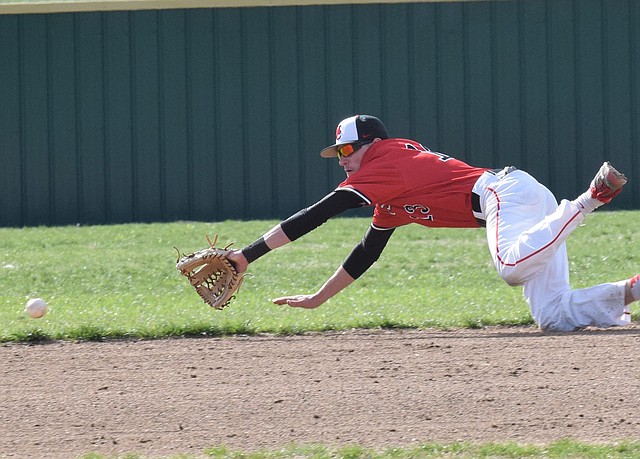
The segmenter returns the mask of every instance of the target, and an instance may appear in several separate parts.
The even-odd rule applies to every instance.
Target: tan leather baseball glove
[[[233,265],[226,257],[229,252],[230,243],[226,248],[216,248],[217,234],[213,243],[207,234],[206,238],[210,247],[187,255],[181,254],[178,248],[178,257],[176,267],[189,281],[203,301],[215,309],[223,309],[232,301],[244,278],[244,273],[238,273]]]

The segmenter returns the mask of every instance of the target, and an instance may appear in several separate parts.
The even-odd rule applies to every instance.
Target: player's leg
[[[521,285],[532,277],[549,263],[555,252],[582,221],[584,216],[603,204],[608,203],[619,193],[626,182],[626,178],[609,163],[605,161],[592,181],[587,191],[573,201],[563,200],[558,206],[552,193],[527,173],[520,171],[516,171],[489,185],[483,192],[481,198],[486,217],[488,242],[495,266],[503,279],[511,285]]]
[[[528,174],[522,171],[516,171],[487,187],[482,197],[485,211],[488,244],[495,267],[502,278],[510,285],[521,285],[546,267],[569,235],[584,220],[584,215],[575,204],[563,200],[559,206],[552,193]]]
[[[573,201],[585,214],[591,212],[604,204],[608,204],[612,199],[620,193],[623,187],[627,182],[626,177],[615,169],[609,162],[605,162],[601,167],[592,181],[587,191]]]
[[[635,301],[640,301],[640,274],[638,274],[633,277],[627,281],[626,285],[625,294],[625,304],[629,304]]]
[[[489,246],[498,272],[510,284],[524,283],[524,295],[531,308],[533,317],[542,328],[553,330],[570,330],[591,325],[604,327],[629,324],[630,316],[628,303],[640,297],[640,280],[623,281],[598,285],[591,288],[572,290],[569,285],[569,274],[565,240],[584,218],[590,210],[580,206],[580,202],[562,201],[558,206],[550,191],[525,174],[521,176],[514,175],[491,185],[485,200]],[[610,184],[615,177],[610,177],[612,167],[605,163],[592,182],[589,190],[582,197],[602,203],[610,201],[619,191],[622,185],[612,191]],[[510,184],[508,178],[519,183]]]
[[[526,300],[530,307],[533,319],[543,330],[568,331],[589,326],[604,327],[628,325],[630,321],[630,309],[625,300],[628,281],[601,284],[593,287],[572,290],[569,286],[568,280],[569,276],[566,249],[564,244],[556,253],[546,268],[524,284],[523,292]]]

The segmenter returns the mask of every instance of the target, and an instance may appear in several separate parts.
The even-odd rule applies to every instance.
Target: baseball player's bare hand
[[[292,307],[296,307],[310,309],[316,308],[322,304],[322,301],[315,295],[296,295],[290,296],[277,298],[273,299],[272,302],[279,305],[287,305]]]
[[[227,255],[227,259],[232,263],[238,273],[242,273],[246,271],[249,263],[243,254],[241,250],[234,250]]]

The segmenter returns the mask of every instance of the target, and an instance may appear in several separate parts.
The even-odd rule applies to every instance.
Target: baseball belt
[[[473,191],[472,190],[471,197],[472,210],[476,219],[477,223],[482,227],[486,227],[486,221],[484,217],[484,214],[481,208],[480,199],[480,195]],[[509,166],[499,169],[494,169],[484,172],[492,175],[496,177],[497,180],[500,180],[510,173],[519,170],[513,166]]]

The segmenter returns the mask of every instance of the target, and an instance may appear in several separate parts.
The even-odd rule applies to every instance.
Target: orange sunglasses
[[[363,146],[369,143],[373,142],[373,139],[369,140],[361,141],[343,145],[336,148],[339,158],[347,157],[352,154]]]

